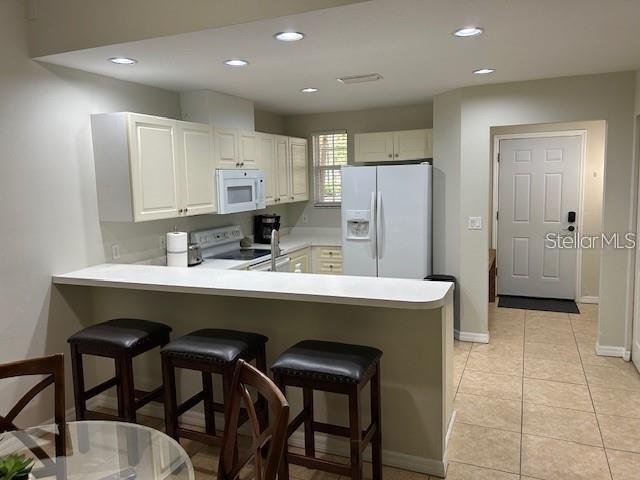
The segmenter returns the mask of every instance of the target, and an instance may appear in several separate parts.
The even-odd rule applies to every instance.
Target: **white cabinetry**
[[[217,159],[216,168],[225,169],[229,169],[240,168],[240,160],[238,142],[238,130],[216,127],[214,129],[215,146],[217,151]]]
[[[185,122],[178,122],[178,130],[180,137],[180,144],[182,152],[183,167],[178,169],[178,173],[181,174],[180,188],[182,201],[182,214],[195,215],[215,212],[217,199],[215,189],[215,163],[212,132],[211,126]]]
[[[355,163],[372,163],[392,161],[402,161],[417,160],[432,157],[432,129],[420,129],[413,130],[390,132],[383,132],[356,134],[354,137],[355,151]]]
[[[264,170],[265,186],[265,201],[268,206],[276,204],[277,188],[277,174],[278,168],[276,154],[276,141],[274,135],[264,134],[259,134],[259,159],[257,168]]]
[[[259,157],[260,153],[260,135],[255,132],[239,132],[238,136],[239,142],[239,168],[254,169],[258,168]]]
[[[210,126],[132,113],[110,113],[92,116],[92,132],[100,217],[102,221],[132,221],[136,222],[176,217],[186,215],[215,212],[214,158]]]
[[[287,203],[290,199],[290,163],[288,137],[276,135],[276,152],[277,178],[276,203]]]
[[[313,247],[313,273],[320,274],[333,274],[335,275],[342,274],[342,248],[338,246],[333,247],[325,246]]]
[[[311,251],[308,247],[303,249],[292,252],[289,255],[291,259],[290,264],[290,272],[295,272],[296,266],[300,264],[301,273],[311,273]]]
[[[299,138],[289,138],[289,143],[291,178],[291,202],[305,201],[309,199],[308,184],[308,157],[307,140]]]

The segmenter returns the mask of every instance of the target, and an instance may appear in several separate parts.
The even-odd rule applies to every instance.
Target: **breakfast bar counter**
[[[451,283],[403,279],[171,267],[144,265],[103,264],[52,277],[54,287],[72,309],[80,313],[80,322],[86,326],[115,318],[138,318],[161,322],[173,327],[173,338],[201,328],[226,328],[267,335],[267,364],[271,364],[278,355],[297,342],[307,339],[325,340],[370,346],[383,350],[381,364],[383,464],[444,477],[447,463],[447,442],[453,421],[453,287]],[[345,397],[318,392],[315,405],[316,421],[347,425]],[[159,357],[151,355],[135,368],[136,388],[154,387],[161,377]],[[348,442],[322,434],[317,434],[317,450],[340,454],[349,452]],[[107,379],[109,370],[97,363],[84,370],[93,385]],[[294,388],[286,390],[293,418],[302,406],[302,394]],[[197,380],[186,375],[181,378],[182,388],[188,391],[197,388]],[[204,420],[197,413],[182,419],[197,425]],[[296,431],[289,442],[303,447],[302,434]],[[143,413],[160,416],[163,409],[151,406]],[[90,306],[74,307],[79,297]],[[103,402],[113,407],[114,398],[102,398]]]

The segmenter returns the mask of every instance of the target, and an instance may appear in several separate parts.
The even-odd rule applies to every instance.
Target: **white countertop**
[[[314,302],[410,309],[431,309],[441,307],[448,301],[453,289],[453,284],[446,282],[435,282],[416,280],[368,277],[323,275],[295,273],[222,270],[218,269],[122,264],[102,264],[73,272],[53,276],[53,283],[58,284],[99,287],[125,288],[129,289],[242,297]]]
[[[294,228],[287,235],[283,235],[280,240],[280,246],[282,255],[286,255],[297,250],[309,247],[320,246],[341,246],[342,242],[341,233],[341,229],[330,229],[306,228]],[[206,260],[200,265],[192,268],[203,269],[242,270],[247,268],[248,266],[269,261],[272,255],[268,255],[252,260],[230,260],[214,259]],[[270,245],[266,244],[255,244],[251,246],[254,248],[270,250]]]

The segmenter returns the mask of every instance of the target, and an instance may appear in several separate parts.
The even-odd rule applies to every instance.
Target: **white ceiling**
[[[438,93],[462,86],[637,69],[640,65],[640,0],[374,0],[367,2],[292,16],[185,34],[53,55],[38,60],[176,91],[210,89],[251,99],[259,108],[286,114],[336,111],[425,102]],[[339,76],[375,72],[382,74],[383,80],[369,84],[342,85],[334,79]],[[460,39],[450,35],[453,30],[466,24],[485,27],[485,34],[478,38]],[[308,34],[303,41],[292,43],[277,42],[272,37],[274,32],[293,28]],[[114,56],[127,56],[140,60],[136,66],[117,66],[105,60]],[[243,58],[251,62],[248,68],[228,68],[221,63],[227,58]],[[496,74],[482,77],[472,75],[472,69],[486,66],[496,68]],[[310,86],[321,88],[317,94],[302,94],[299,89]]]

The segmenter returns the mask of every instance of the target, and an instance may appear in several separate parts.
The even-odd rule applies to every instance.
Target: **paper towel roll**
[[[167,260],[167,266],[186,267],[188,266],[188,236],[186,232],[169,232],[166,236]]]
[[[188,252],[183,253],[167,253],[167,266],[172,267],[188,267]]]
[[[180,253],[187,252],[188,244],[188,236],[186,232],[169,232],[166,236],[166,244],[167,252],[174,253]]]

